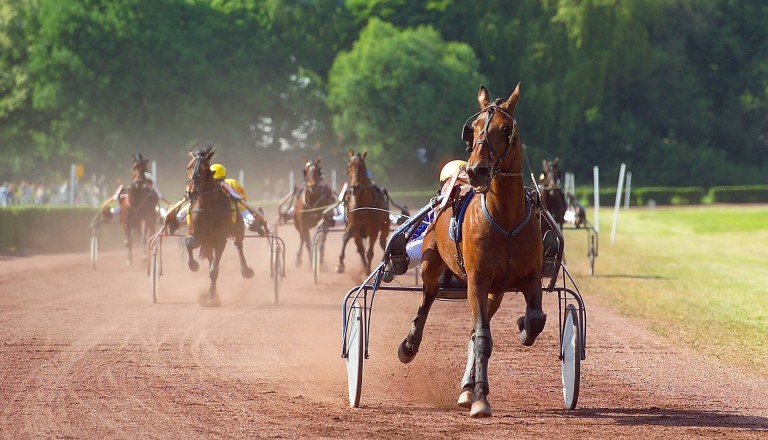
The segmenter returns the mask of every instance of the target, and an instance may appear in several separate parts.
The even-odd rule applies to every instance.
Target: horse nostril
[[[467,171],[469,178],[480,178],[487,177],[490,173],[490,168],[486,166],[479,165],[472,167],[467,167],[466,171]]]

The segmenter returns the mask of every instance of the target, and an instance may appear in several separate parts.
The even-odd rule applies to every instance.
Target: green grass
[[[576,274],[589,311],[589,301],[596,301],[615,309],[625,315],[643,319],[652,331],[673,341],[763,375],[768,375],[768,205],[716,206],[665,208],[634,208],[620,212],[615,243],[610,245],[612,209],[600,210],[600,244],[594,277],[589,276],[586,255],[586,234],[578,231],[566,231],[566,254],[569,259],[569,269]]]

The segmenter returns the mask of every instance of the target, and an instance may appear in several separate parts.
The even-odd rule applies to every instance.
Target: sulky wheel
[[[278,305],[279,297],[279,291],[280,285],[283,275],[283,270],[282,263],[281,254],[280,250],[278,246],[273,246],[273,257],[272,274],[274,290],[274,303]]]
[[[320,258],[319,245],[317,244],[317,240],[313,240],[311,248],[312,250],[311,261],[314,279],[314,284],[318,284],[318,277],[320,268],[320,264],[319,262]]]
[[[153,299],[153,303],[157,303],[157,299],[159,287],[159,279],[161,271],[161,265],[159,251],[159,247],[155,243],[150,250],[150,270],[151,284]]]
[[[351,407],[358,407],[361,395],[364,352],[364,339],[363,308],[357,303],[351,307],[347,325],[347,332],[345,340],[346,364],[348,380],[349,403]]]
[[[99,243],[98,234],[93,230],[92,230],[90,241],[90,255],[92,263],[92,268],[96,271],[96,267],[98,258]]]
[[[581,347],[582,343],[578,316],[576,308],[572,303],[566,307],[561,344],[561,366],[562,388],[565,407],[570,410],[575,409],[579,397],[580,375]]]

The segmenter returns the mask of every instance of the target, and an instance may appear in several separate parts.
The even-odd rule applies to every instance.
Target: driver
[[[225,167],[221,164],[215,163],[210,168],[213,173],[214,180],[219,181],[221,185],[237,203],[239,213],[242,217],[245,224],[250,231],[257,232],[261,234],[265,233],[264,229],[265,221],[262,209],[253,210],[244,202],[247,202],[247,196],[245,191],[241,184],[235,178],[227,178],[227,172]]]

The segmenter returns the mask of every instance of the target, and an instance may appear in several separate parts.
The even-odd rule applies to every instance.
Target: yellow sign
[[[83,177],[84,173],[84,165],[82,164],[76,164],[75,167],[75,175],[78,179],[79,178]]]

